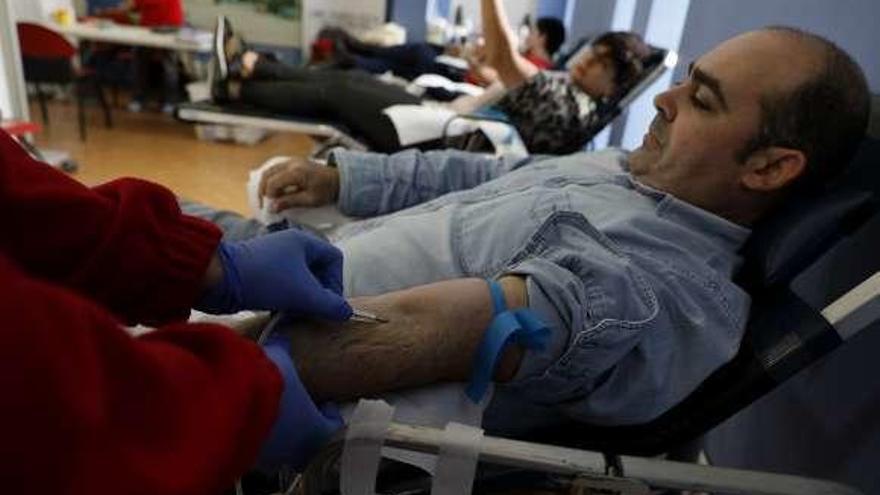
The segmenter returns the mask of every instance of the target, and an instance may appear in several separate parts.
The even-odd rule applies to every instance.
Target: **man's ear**
[[[800,150],[789,148],[772,146],[755,152],[747,159],[746,166],[747,170],[742,179],[742,184],[748,189],[756,191],[771,191],[780,189],[790,184],[805,172],[807,163],[806,155]]]

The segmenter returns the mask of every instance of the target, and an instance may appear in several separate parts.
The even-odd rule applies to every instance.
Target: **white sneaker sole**
[[[217,20],[217,26],[215,27],[214,46],[214,54],[216,58],[221,79],[226,79],[228,75],[228,67],[225,52],[225,16],[220,15]]]

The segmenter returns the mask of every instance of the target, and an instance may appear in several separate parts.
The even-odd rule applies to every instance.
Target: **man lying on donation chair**
[[[345,253],[345,288],[354,306],[382,315],[388,323],[332,325],[312,322],[299,324],[288,334],[301,377],[315,400],[346,400],[432,384],[469,382],[468,392],[474,400],[487,397],[473,387],[485,358],[475,358],[494,320],[505,319],[523,330],[497,351],[498,361],[488,372],[497,384],[481,420],[488,433],[512,435],[565,418],[598,424],[625,424],[649,421],[688,395],[702,380],[736,353],[749,311],[749,297],[732,279],[741,261],[737,251],[749,235],[751,226],[793,195],[821,187],[847,165],[865,131],[870,97],[862,70],[845,52],[823,38],[791,28],[771,27],[735,36],[693,62],[685,80],[655,97],[657,113],[639,148],[628,154],[614,150],[545,159],[520,168],[503,160],[457,152],[407,152],[391,155],[337,151],[331,156],[335,167],[317,167],[297,161],[267,173],[262,189],[278,208],[335,203],[345,214],[373,218],[343,226],[331,238]],[[496,281],[503,296],[494,298],[488,280]]]

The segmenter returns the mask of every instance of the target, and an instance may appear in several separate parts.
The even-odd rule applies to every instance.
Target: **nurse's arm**
[[[467,382],[471,372],[475,353],[492,318],[492,304],[487,283],[484,279],[471,278],[445,281],[370,297],[354,298],[351,305],[389,319],[388,323],[305,324],[291,330],[291,352],[302,380],[316,402],[329,400],[340,401],[375,395],[389,391],[441,382]],[[499,280],[509,309],[527,305],[525,277],[505,276]],[[513,379],[522,358],[522,351],[517,345],[509,345],[500,360],[495,375],[495,381],[502,382]]]

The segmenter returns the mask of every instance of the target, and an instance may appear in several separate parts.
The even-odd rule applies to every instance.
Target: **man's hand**
[[[274,200],[273,211],[278,212],[288,208],[297,206],[312,207],[329,204],[335,201],[339,192],[339,172],[335,167],[321,166],[300,158],[293,158],[288,162],[279,164],[267,170],[263,175],[259,184],[258,195],[261,201],[266,197]]]

